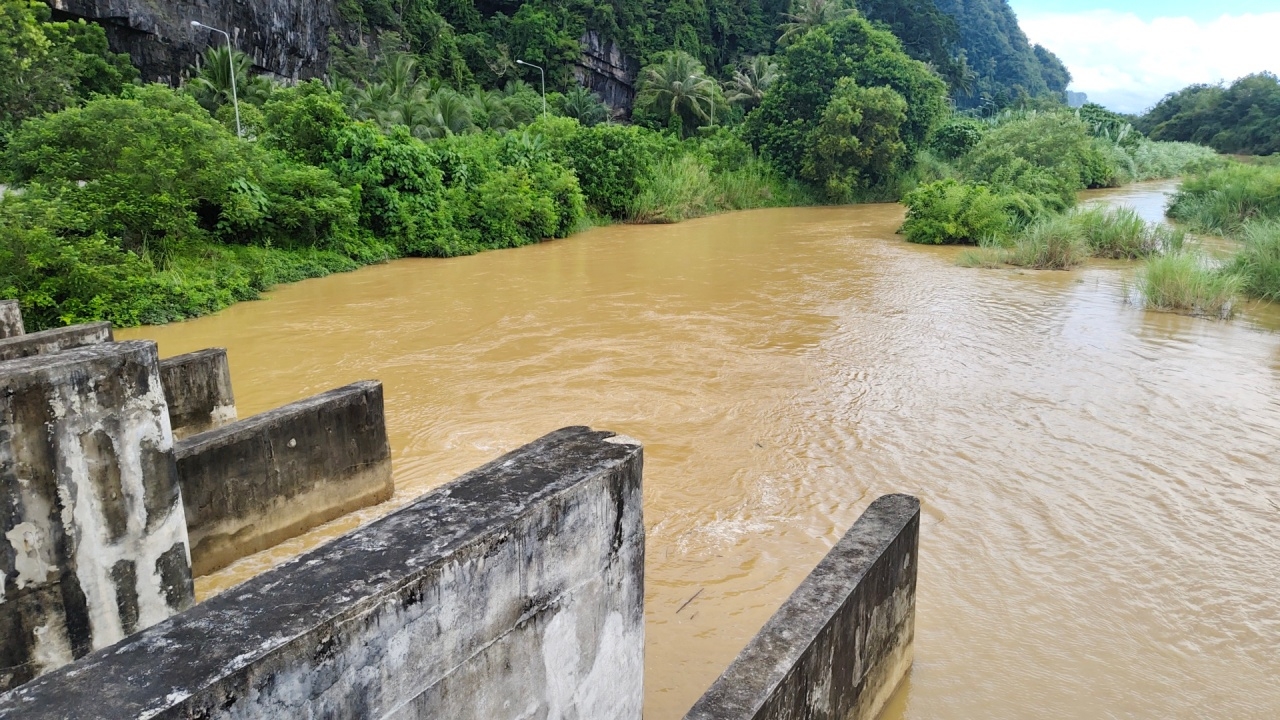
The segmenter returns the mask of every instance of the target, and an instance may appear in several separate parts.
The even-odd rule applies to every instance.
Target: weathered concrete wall
[[[0,339],[23,335],[25,331],[20,306],[17,300],[2,300],[0,304]]]
[[[0,362],[37,355],[49,354],[83,346],[110,342],[114,339],[110,323],[103,322],[58,328],[6,338],[0,340]]]
[[[919,500],[905,495],[886,495],[876,500],[687,715],[685,720],[875,720],[912,664],[919,527]]]
[[[161,360],[160,368],[161,379],[167,401],[170,420],[175,438],[180,439],[224,425],[236,419],[236,410],[226,349],[213,348]]]
[[[0,689],[6,689],[113,643],[192,605],[193,597],[186,534],[155,345],[147,342],[95,345],[46,356],[36,356],[0,363],[0,488],[4,501],[0,565],[5,599],[0,604]]]
[[[350,385],[182,440],[176,446],[178,476],[182,486],[194,571],[198,576],[220,568],[239,558],[267,548],[353,510],[387,500],[393,492],[390,451],[386,434],[381,383],[369,381]]]
[[[412,504],[90,657],[0,697],[0,718],[137,717],[268,718],[511,719],[640,720],[642,703],[644,534],[641,510],[642,449],[632,441],[582,427],[555,432],[479,469]]]

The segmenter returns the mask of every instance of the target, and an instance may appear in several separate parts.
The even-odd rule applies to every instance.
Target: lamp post
[[[198,21],[192,20],[191,25],[196,28],[203,28],[215,32],[223,34],[227,41],[229,70],[230,74],[237,133],[238,137],[243,138],[236,86],[236,71],[234,59],[234,51],[230,35],[225,31],[204,24]]]
[[[516,60],[517,64],[535,68],[539,70],[541,77],[542,96],[543,108],[543,115],[545,118],[547,114],[546,99],[545,76],[545,70],[540,66],[520,60]]]

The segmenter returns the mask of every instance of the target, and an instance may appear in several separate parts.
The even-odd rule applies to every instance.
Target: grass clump
[[[1036,269],[1066,270],[1083,264],[1090,255],[1090,247],[1079,225],[1068,215],[1056,215],[1043,217],[1029,225],[1025,231],[1015,238],[1005,252],[1005,261],[1009,264]]]
[[[1249,223],[1242,231],[1243,247],[1226,265],[1224,271],[1241,277],[1241,289],[1246,295],[1265,300],[1280,300],[1280,219]]]
[[[1148,223],[1134,210],[1126,207],[1114,208],[1098,207],[1078,210],[1069,216],[1071,222],[1077,226],[1089,247],[1092,257],[1115,259],[1139,259],[1159,253],[1179,250],[1185,244],[1185,231],[1161,225]]]
[[[1226,167],[1197,175],[1185,181],[1174,197],[1168,210],[1170,217],[1185,223],[1194,231],[1231,236],[1239,234],[1249,222],[1257,220],[1280,219],[1280,167],[1234,163]]]
[[[1159,310],[1174,311],[1224,318],[1230,317],[1234,311],[1234,300],[1244,286],[1245,278],[1231,270],[1212,267],[1201,253],[1183,250],[1150,258],[1138,276],[1137,287],[1146,307]]]

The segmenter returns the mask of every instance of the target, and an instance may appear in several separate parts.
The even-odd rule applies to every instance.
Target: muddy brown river
[[[117,334],[158,340],[162,357],[215,345],[228,348],[241,417],[362,378],[383,380],[397,487],[395,500],[331,524],[197,582],[205,597],[400,505],[500,454],[561,426],[585,424],[633,435],[646,443],[647,604],[646,720],[678,720],[876,495],[904,491],[923,499],[916,663],[886,718],[1276,718],[1280,706],[1280,310],[1251,304],[1229,323],[1149,312],[1126,302],[1124,287],[1134,265],[1108,261],[1070,272],[961,269],[952,263],[958,249],[911,246],[893,234],[904,212],[894,205],[749,211],[666,226],[617,226],[535,246],[446,260],[410,259],[289,286],[209,318]],[[1091,194],[1093,202],[1129,203],[1158,218],[1168,183]]]

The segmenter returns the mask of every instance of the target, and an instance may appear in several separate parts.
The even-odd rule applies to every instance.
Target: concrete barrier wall
[[[168,405],[170,421],[175,438],[180,439],[224,425],[237,417],[226,350],[222,348],[213,348],[161,360],[160,368],[161,379]]]
[[[919,500],[905,495],[886,495],[875,501],[686,716],[686,720],[875,720],[912,665],[919,524]]]
[[[0,689],[8,689],[162,620],[192,604],[193,595],[185,529],[155,345],[146,341],[89,346],[49,356],[36,356],[0,363],[0,491],[4,498],[0,552],[4,596],[0,608]]]
[[[492,462],[408,506],[68,667],[0,696],[0,718],[59,719],[73,717],[275,718],[516,719],[640,720],[642,703],[644,534],[641,510],[642,451],[637,443],[584,428],[569,428],[552,434]]]
[[[387,500],[393,492],[390,452],[385,427],[382,384],[367,380],[183,439],[175,448],[191,544],[194,573],[200,575],[216,570],[243,556],[257,552],[353,510]]]
[[[103,322],[58,328],[0,339],[0,362],[38,355],[49,354],[84,346],[113,341],[113,335],[110,323]]]
[[[19,303],[15,300],[1,300],[0,305],[0,339],[23,335],[25,331]]]

